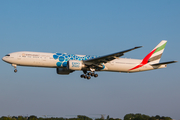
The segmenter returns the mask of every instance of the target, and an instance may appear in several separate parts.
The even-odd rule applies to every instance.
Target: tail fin
[[[148,55],[144,58],[140,64],[129,70],[133,70],[143,66],[148,63],[151,62],[151,64],[155,64],[159,63],[161,57],[167,42],[166,40],[162,40]]]
[[[152,64],[159,63],[160,60],[166,45],[167,41],[165,40],[163,40],[151,51],[145,58],[148,56],[149,56],[148,62],[151,62]],[[150,56],[148,55],[151,54]]]

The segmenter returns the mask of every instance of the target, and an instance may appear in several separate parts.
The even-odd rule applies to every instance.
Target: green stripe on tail
[[[158,52],[164,49],[166,45],[167,41],[166,43],[159,47],[158,47],[154,53]]]

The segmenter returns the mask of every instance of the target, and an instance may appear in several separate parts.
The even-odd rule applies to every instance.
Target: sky
[[[161,60],[163,62],[175,60],[180,61],[179,51],[180,51],[180,0],[135,0],[115,0],[111,1],[107,0],[93,0],[89,1],[79,0],[69,0],[65,1],[61,0],[20,0],[16,1],[4,0],[0,0],[0,57],[12,52],[23,51],[51,52],[53,53],[58,52],[74,54],[91,55],[105,55],[124,50],[137,46],[144,46],[144,47],[127,53],[122,57],[129,58],[142,59],[162,40],[168,40],[167,44]],[[179,113],[180,109],[180,84],[179,63],[171,64],[166,68],[162,69],[137,73],[100,72],[98,72],[99,77],[88,80],[80,78],[82,71],[77,71],[67,76],[56,74],[56,69],[52,68],[24,67],[18,66],[18,73],[13,73],[14,69],[11,65],[0,60],[0,116],[35,115],[41,117],[45,115],[56,117],[67,117],[75,115],[85,115],[94,118],[100,117],[100,114],[104,114],[114,118],[123,118],[126,114],[133,113],[139,113],[153,116],[157,115],[164,116],[168,116],[176,120],[180,119]]]

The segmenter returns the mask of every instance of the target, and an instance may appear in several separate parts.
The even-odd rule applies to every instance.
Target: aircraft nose
[[[10,54],[5,55],[2,59],[3,61],[7,62],[9,60]]]
[[[5,57],[3,57],[2,60],[5,61]]]

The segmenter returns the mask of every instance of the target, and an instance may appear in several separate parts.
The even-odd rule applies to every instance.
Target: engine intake
[[[73,70],[70,70],[66,68],[58,68],[56,69],[57,73],[57,74],[66,75],[67,75],[73,72]]]

